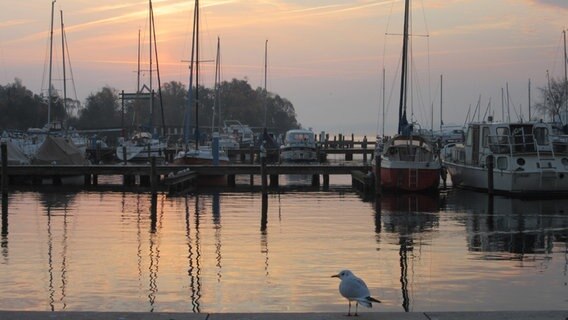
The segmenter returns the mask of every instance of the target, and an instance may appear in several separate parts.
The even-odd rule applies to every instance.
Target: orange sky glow
[[[226,80],[246,78],[253,87],[263,86],[264,44],[268,39],[268,90],[290,100],[295,106],[300,124],[318,131],[373,134],[379,131],[382,105],[382,68],[386,73],[386,123],[396,123],[397,105],[397,77],[401,45],[402,20],[404,0],[201,0],[201,57],[206,60],[215,58],[216,37],[221,38],[222,78]],[[416,83],[411,90],[420,92],[413,108],[413,118],[427,128],[432,126],[432,106],[434,106],[434,127],[439,126],[439,76],[444,75],[444,122],[463,123],[468,110],[482,95],[481,105],[487,105],[491,99],[496,119],[501,117],[501,90],[508,82],[515,111],[526,119],[528,111],[528,79],[533,84],[533,105],[539,97],[537,88],[545,86],[547,69],[552,77],[563,77],[562,31],[565,27],[568,2],[559,0],[414,0],[412,14],[412,57]],[[146,65],[148,46],[148,0],[126,0],[118,4],[114,1],[58,0],[55,4],[55,35],[56,59],[60,59],[60,24],[59,11],[63,11],[70,57],[78,99],[82,101],[90,94],[108,85],[118,90],[133,91],[136,87],[137,43],[139,29],[142,37],[142,62]],[[24,85],[37,94],[47,89],[45,71],[49,33],[51,0],[6,1],[6,9],[0,13],[0,80],[3,85],[20,78]],[[162,82],[177,81],[187,84],[194,0],[153,0]],[[213,63],[203,63],[203,85],[212,86]],[[61,87],[61,62],[55,62],[54,87]],[[387,132],[394,130],[394,126],[385,128]]]

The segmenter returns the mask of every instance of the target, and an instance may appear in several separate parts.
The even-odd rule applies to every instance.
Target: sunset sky
[[[374,134],[382,130],[382,69],[386,69],[386,134],[396,131],[403,6],[403,0],[201,0],[202,13],[201,56],[204,61],[214,59],[217,35],[221,38],[222,80],[247,79],[253,87],[263,86],[264,44],[268,39],[268,90],[290,100],[295,107],[300,123],[317,131]],[[431,128],[431,106],[434,105],[434,128],[440,127],[440,75],[443,75],[443,116],[446,123],[464,124],[470,105],[472,110],[480,100],[483,112],[489,103],[497,120],[502,118],[501,91],[509,84],[510,118],[516,120],[521,112],[525,120],[528,113],[528,82],[532,83],[532,105],[541,99],[538,89],[547,84],[547,69],[551,77],[564,78],[562,31],[568,27],[568,0],[414,0],[412,13],[413,99],[413,118],[426,128]],[[133,93],[136,87],[137,44],[139,29],[142,37],[143,69],[148,69],[148,0],[57,0],[54,39],[54,87],[62,89],[60,21],[58,12],[63,12],[77,98],[84,103],[86,96],[107,86]],[[47,62],[51,0],[3,0],[4,10],[0,11],[0,84],[5,85],[19,78],[34,94],[47,90]],[[153,0],[162,82],[179,81],[187,85],[189,57],[194,0]],[[203,63],[203,85],[212,87],[214,64]],[[73,87],[68,84],[68,95],[74,98]]]

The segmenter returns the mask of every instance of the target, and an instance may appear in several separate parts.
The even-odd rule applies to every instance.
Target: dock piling
[[[382,194],[382,187],[380,171],[381,165],[381,158],[380,154],[376,154],[375,157],[374,179],[375,185],[375,195],[379,198]]]
[[[488,155],[486,158],[486,163],[488,175],[488,194],[493,196],[494,192],[494,171],[493,173],[494,165],[494,159],[493,155]]]
[[[7,145],[4,141],[0,146],[2,164],[1,165],[1,188],[2,192],[6,192],[7,191],[8,183],[8,162]]]

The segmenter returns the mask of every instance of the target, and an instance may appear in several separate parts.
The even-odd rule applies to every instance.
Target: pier
[[[76,312],[72,311],[58,312],[34,311],[0,311],[0,318],[7,320],[25,319],[30,320],[50,319],[75,320],[132,319],[155,320],[202,320],[249,319],[262,320],[295,319],[299,320],[316,319],[343,319],[348,318],[342,313],[185,313],[163,312]],[[506,320],[514,319],[519,320],[531,319],[552,320],[564,320],[568,318],[568,311],[496,311],[486,312],[482,311],[470,312],[412,312],[408,313],[400,312],[366,312],[362,311],[357,318],[364,319],[371,319],[392,320],[397,319],[420,320]]]
[[[5,188],[18,184],[23,180],[34,185],[49,184],[60,184],[63,177],[84,177],[83,182],[85,186],[96,186],[100,176],[123,176],[122,185],[127,186],[134,186],[138,180],[140,185],[155,188],[171,187],[176,188],[178,184],[187,184],[200,177],[212,177],[227,176],[227,186],[235,186],[235,176],[240,175],[270,177],[270,187],[277,187],[279,182],[279,176],[288,174],[303,175],[312,175],[312,186],[320,186],[320,175],[322,178],[324,187],[329,185],[329,175],[350,175],[353,171],[368,172],[372,167],[367,164],[267,164],[263,166],[259,164],[237,164],[217,166],[211,165],[158,165],[146,164],[128,165],[116,164],[114,165],[25,165],[3,166],[2,171],[2,178]]]

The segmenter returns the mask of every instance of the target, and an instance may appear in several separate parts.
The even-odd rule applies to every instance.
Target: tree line
[[[154,100],[122,99],[122,94],[117,89],[107,86],[89,95],[83,105],[78,101],[70,99],[65,100],[57,94],[51,95],[51,120],[62,121],[66,127],[73,127],[80,130],[115,129],[124,128],[131,130],[143,127],[161,128],[166,127],[183,128],[186,110],[191,106],[191,129],[195,128],[195,100],[190,105],[187,86],[179,82],[173,81],[162,84],[161,89],[154,93]],[[234,80],[221,82],[216,90],[199,86],[198,110],[200,131],[211,131],[212,127],[223,126],[223,120],[237,120],[252,127],[265,128],[275,133],[283,133],[287,130],[302,127],[296,118],[296,114],[293,104],[285,98],[260,88],[253,89],[246,80]],[[48,97],[42,94],[36,94],[25,87],[19,78],[13,82],[0,87],[0,129],[23,130],[34,127],[41,128],[46,124],[48,116]],[[194,86],[192,96],[196,97],[196,90]]]

